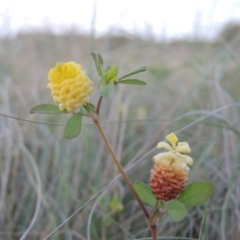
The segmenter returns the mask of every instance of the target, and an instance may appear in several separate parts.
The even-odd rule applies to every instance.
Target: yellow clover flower
[[[152,189],[152,192],[156,195],[157,199],[168,201],[177,197],[178,194],[183,190],[188,179],[189,168],[188,165],[193,165],[193,159],[185,154],[190,153],[191,150],[187,142],[178,142],[177,136],[173,132],[165,137],[171,143],[161,142],[158,143],[157,148],[164,148],[169,151],[162,153],[157,154],[152,158],[155,164],[152,170],[151,169],[150,185]]]
[[[55,68],[50,69],[48,76],[49,82],[47,86],[51,91],[54,102],[59,102],[59,109],[62,110],[66,109],[70,113],[72,113],[78,108],[89,102],[89,96],[93,91],[92,82],[87,76],[85,71],[82,70],[81,65],[76,63],[72,61],[73,62],[58,63]]]

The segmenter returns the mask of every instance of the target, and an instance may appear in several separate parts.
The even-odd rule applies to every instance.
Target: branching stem
[[[149,219],[149,214],[140,198],[134,188],[130,180],[126,174],[117,157],[108,139],[103,130],[98,118],[92,116],[92,119],[98,129],[101,136],[104,141],[106,146],[114,161],[118,169],[129,188],[132,193],[137,201],[145,216],[148,221]],[[157,240],[157,235],[156,224],[152,224],[150,225],[151,231],[152,240]],[[97,104],[97,108],[96,111],[97,115],[99,115],[102,99],[104,97],[100,96]]]

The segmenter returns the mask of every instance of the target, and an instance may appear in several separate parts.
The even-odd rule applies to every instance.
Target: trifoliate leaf
[[[61,111],[57,105],[49,104],[43,104],[39,105],[35,107],[30,110],[30,113],[34,113],[47,114],[65,114],[69,113],[65,110],[63,110]]]
[[[152,192],[150,187],[146,184],[140,181],[135,181],[133,185],[134,188],[138,194],[141,200],[146,203],[152,206],[154,206],[155,205],[157,200],[155,195]]]
[[[126,80],[122,80],[116,83],[124,84],[139,85],[146,85],[146,82],[142,81],[143,80],[133,79],[124,79]]]
[[[120,80],[132,75],[142,72],[147,70],[148,69],[144,66],[143,66],[141,67],[140,67],[133,71],[119,78],[118,80]]]
[[[100,95],[103,97],[107,97],[113,88],[114,86],[114,82],[110,82],[100,91]]]
[[[181,221],[187,214],[187,209],[184,204],[183,204],[177,200],[173,200],[169,202],[166,208],[168,213],[173,220],[177,222]]]
[[[191,206],[195,206],[200,205],[207,201],[213,194],[214,190],[214,187],[212,183],[210,182],[196,182],[189,184],[178,197],[177,200],[184,204],[184,205],[188,207]]]
[[[64,137],[67,139],[71,139],[75,138],[79,135],[81,131],[82,119],[82,114],[79,112],[73,115],[73,116],[69,118],[65,127],[64,133]]]

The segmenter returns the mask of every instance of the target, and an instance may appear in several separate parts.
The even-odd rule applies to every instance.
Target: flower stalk
[[[104,132],[100,123],[99,120],[93,117],[91,118],[98,129],[98,130],[101,136],[104,141],[107,148],[113,159],[113,160],[117,167],[124,180],[128,186],[130,190],[134,196],[143,212],[148,222],[150,216],[142,201],[135,190],[130,180],[126,174],[117,157],[107,137]],[[157,240],[157,230],[156,225],[153,221],[153,223],[150,223],[151,232],[152,238],[152,240]]]
[[[126,174],[111,145],[106,135],[103,130],[98,117],[95,116],[99,116],[101,104],[102,102],[102,96],[100,96],[97,104],[96,115],[94,115],[90,115],[100,134],[111,156],[119,171],[127,185],[137,201],[145,216],[148,224],[151,229],[151,232],[152,240],[157,240],[157,232],[156,221],[152,221],[151,218],[150,214],[145,207],[143,203],[138,194],[134,188],[130,180]]]
[[[148,212],[145,207],[143,203],[139,197],[132,184],[125,172],[118,159],[109,141],[102,128],[98,119],[94,118],[92,118],[101,136],[104,141],[104,142],[116,165],[123,178],[134,196],[136,199],[144,214],[147,219],[149,218],[149,216]]]

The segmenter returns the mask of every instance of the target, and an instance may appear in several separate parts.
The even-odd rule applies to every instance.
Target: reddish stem
[[[136,199],[146,218],[149,219],[149,215],[143,203],[137,193],[128,177],[125,172],[118,159],[117,158],[115,153],[109,141],[102,128],[98,119],[94,119],[93,117],[93,121],[98,129],[100,134],[104,141],[106,146],[114,161],[118,169],[122,176],[132,193]]]
[[[151,225],[151,232],[152,240],[157,240],[157,229],[155,224],[153,225]]]
[[[118,168],[123,178],[127,184],[132,193],[136,199],[146,218],[147,219],[149,219],[149,214],[134,188],[133,187],[129,179],[124,171],[113,150],[110,143],[107,138],[100,124],[98,119],[92,118],[100,133],[109,151],[112,156],[114,161]],[[153,224],[149,227],[151,228],[151,232],[152,240],[157,240],[157,231],[156,224]],[[99,114],[101,105],[103,97],[101,96],[100,95],[97,105],[97,107],[96,112],[98,116]]]
[[[101,104],[103,97],[101,96],[100,95],[97,105],[96,113],[99,115]]]

